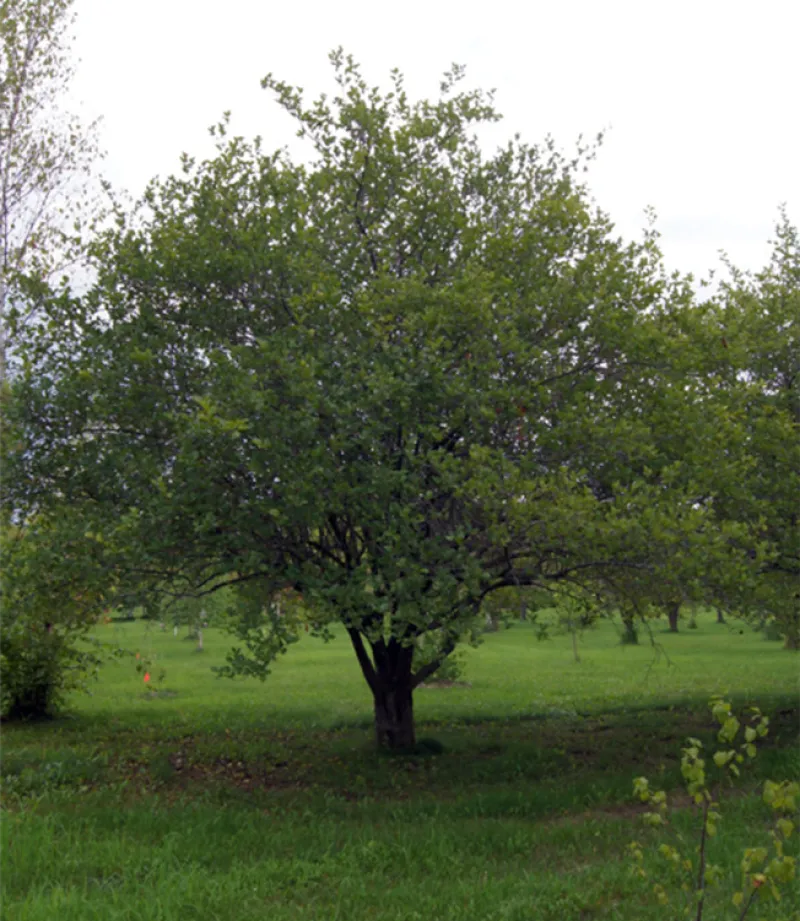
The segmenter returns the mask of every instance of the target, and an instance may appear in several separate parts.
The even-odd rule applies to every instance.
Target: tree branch
[[[451,638],[446,643],[442,649],[438,657],[421,668],[416,674],[412,674],[411,683],[413,689],[418,686],[434,673],[439,668],[446,657],[454,651],[456,644],[456,640]]]
[[[347,631],[354,649],[363,674],[373,694],[377,693],[378,687],[378,683],[375,668],[364,645],[360,632],[355,628],[348,627]]]

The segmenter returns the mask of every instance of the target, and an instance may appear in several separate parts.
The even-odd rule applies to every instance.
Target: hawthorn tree
[[[266,676],[271,659],[291,643],[297,631],[271,601],[287,585],[301,594],[311,631],[326,637],[336,621],[344,626],[374,700],[377,742],[394,749],[414,745],[413,693],[473,627],[483,599],[500,588],[566,586],[608,597],[647,595],[662,574],[700,586],[708,560],[735,566],[740,531],[720,527],[682,474],[675,430],[688,419],[685,374],[679,362],[688,287],[664,275],[654,235],[625,246],[587,196],[581,173],[592,150],[567,160],[549,142],[535,147],[516,140],[487,157],[473,134],[476,126],[497,119],[490,95],[460,89],[461,69],[446,74],[438,100],[410,103],[396,71],[389,93],[369,88],[351,59],[332,54],[339,95],[306,105],[299,91],[268,76],[263,83],[295,119],[313,154],[307,166],[217,129],[218,155],[202,163],[185,158],[181,175],[151,185],[139,210],[96,246],[98,284],[83,298],[56,297],[49,303],[51,340],[16,385],[6,453],[8,501],[31,516],[57,498],[80,510],[93,543],[101,542],[121,590],[165,586],[201,595],[228,585],[237,596],[240,644],[230,655],[227,673]],[[436,643],[420,662],[414,651],[425,636]]]

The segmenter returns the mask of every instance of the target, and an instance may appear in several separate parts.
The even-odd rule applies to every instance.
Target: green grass
[[[532,627],[523,623],[487,636],[481,647],[465,650],[467,687],[421,690],[414,701],[418,720],[427,723],[525,718],[570,713],[600,713],[649,703],[654,706],[706,700],[711,692],[727,691],[740,697],[786,695],[798,686],[797,659],[747,627],[721,625],[701,618],[699,628],[669,635],[660,621],[654,624],[652,639],[644,635],[640,646],[620,646],[617,631],[608,623],[586,633],[580,643],[581,664],[574,663],[568,636],[538,643]],[[114,623],[100,629],[100,637],[143,655],[156,655],[155,671],[166,670],[164,689],[175,693],[175,698],[152,700],[130,658],[107,665],[92,697],[76,697],[70,704],[81,725],[118,723],[126,728],[204,724],[209,730],[251,726],[314,729],[371,725],[371,700],[346,636],[341,631],[329,645],[307,636],[276,662],[268,681],[216,679],[210,665],[221,664],[232,639],[220,631],[204,631],[205,652],[197,652],[193,643],[144,622]]]
[[[699,629],[671,635],[655,624],[654,646],[623,647],[608,623],[583,636],[580,664],[574,662],[569,637],[538,643],[528,624],[487,635],[485,644],[466,653],[465,687],[420,689],[415,698],[419,737],[437,739],[443,751],[388,757],[372,746],[371,702],[344,635],[326,645],[307,636],[288,652],[265,683],[216,679],[209,666],[222,663],[230,639],[207,630],[202,654],[191,643],[140,623],[103,626],[101,636],[150,658],[171,696],[151,696],[129,656],[107,666],[91,697],[74,696],[67,715],[48,724],[3,726],[2,918],[14,921],[116,919],[387,919],[637,919],[679,917],[655,904],[650,888],[631,873],[624,848],[633,837],[651,846],[648,869],[658,870],[657,834],[644,830],[630,797],[632,778],[643,773],[671,790],[679,786],[680,747],[687,734],[713,739],[705,702],[718,691],[773,712],[768,742],[744,776],[741,794],[723,800],[723,821],[712,857],[728,869],[729,882],[704,915],[708,920],[734,917],[730,899],[743,847],[766,843],[768,817],[755,791],[764,778],[798,777],[798,657],[751,631],[701,618]],[[791,917],[800,895],[797,885],[777,908],[766,906],[760,918]],[[674,826],[688,834],[696,818],[689,808],[676,813]]]

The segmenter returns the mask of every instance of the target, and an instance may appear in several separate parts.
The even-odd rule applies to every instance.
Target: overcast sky
[[[569,151],[578,136],[609,129],[604,146],[588,177],[592,192],[626,238],[640,233],[646,205],[655,207],[668,266],[701,275],[718,264],[718,250],[725,249],[740,267],[757,269],[765,262],[779,203],[786,202],[793,221],[800,222],[800,119],[798,115],[800,2],[789,0],[747,2],[704,0],[597,0],[584,2],[405,0],[401,2],[254,0],[77,0],[76,51],[81,60],[74,90],[87,116],[102,115],[101,142],[108,154],[103,169],[112,182],[138,196],[149,177],[175,172],[181,151],[200,155],[211,151],[207,128],[230,108],[236,133],[264,136],[267,148],[292,144],[294,128],[259,82],[267,72],[306,89],[307,98],[334,88],[327,53],[340,44],[361,62],[368,83],[386,85],[390,68],[400,67],[411,96],[435,96],[442,73],[453,61],[467,66],[467,85],[497,89],[496,104],[505,117],[497,132],[498,141],[518,131],[532,143],[550,133]]]

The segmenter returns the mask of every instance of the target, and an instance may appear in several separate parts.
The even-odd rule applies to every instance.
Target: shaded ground
[[[124,785],[128,795],[154,792],[201,795],[208,789],[228,788],[253,794],[274,791],[307,791],[354,800],[376,797],[402,799],[421,794],[444,800],[455,800],[466,790],[490,790],[512,783],[548,788],[569,778],[571,785],[598,781],[603,798],[628,799],[631,777],[643,773],[670,787],[679,784],[680,749],[687,736],[697,736],[712,746],[715,727],[705,709],[646,709],[599,716],[487,722],[466,726],[447,724],[420,727],[421,744],[417,753],[392,755],[375,751],[369,734],[360,728],[312,732],[297,730],[270,731],[256,728],[215,733],[199,731],[174,736],[162,727],[148,732],[117,732],[105,738],[90,740],[66,722],[58,735],[58,748],[23,747],[6,751],[2,767],[6,792],[23,794],[61,785],[88,789]],[[757,780],[792,758],[800,729],[800,708],[788,700],[772,712],[769,735],[749,775]]]

